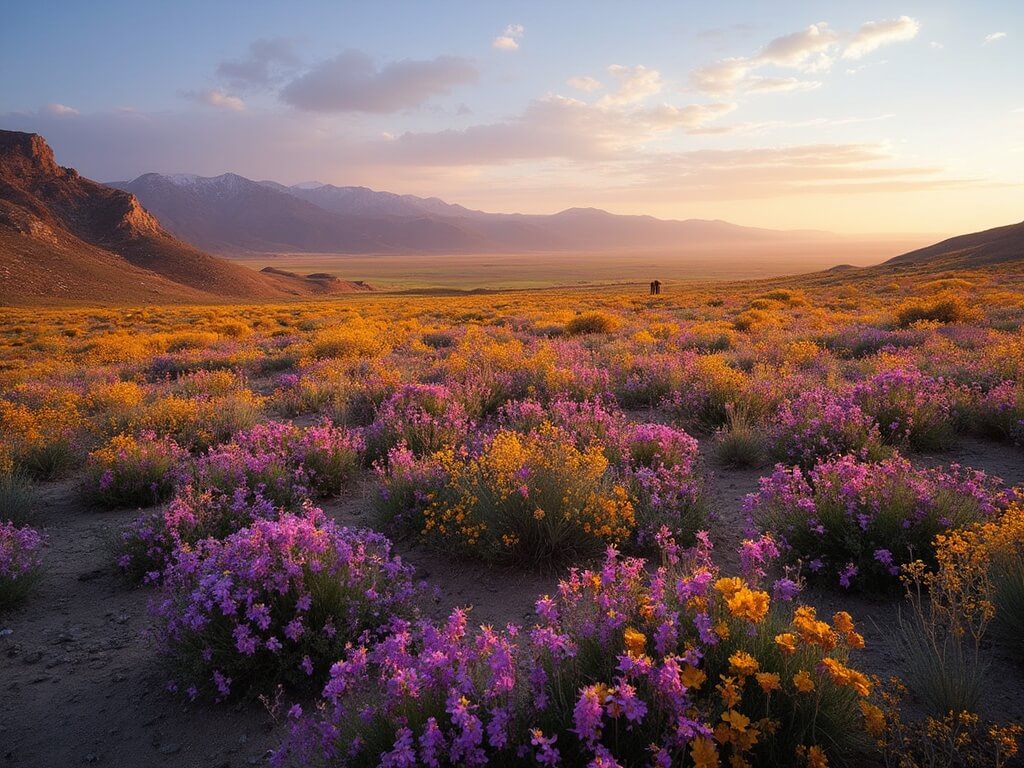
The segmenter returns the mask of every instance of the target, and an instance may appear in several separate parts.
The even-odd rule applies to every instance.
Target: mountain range
[[[375,191],[362,187],[310,183],[287,186],[271,181],[254,181],[230,172],[216,177],[147,173],[131,181],[109,183],[113,187],[132,193],[171,233],[203,249],[224,254],[286,252],[337,253],[511,253],[568,251],[666,251],[692,245],[725,244],[830,238],[829,232],[785,231],[744,227],[717,220],[663,220],[648,216],[617,215],[595,208],[573,208],[552,215],[500,214],[483,212],[429,198]]]
[[[75,169],[59,166],[49,145],[37,134],[0,130],[0,304],[34,297],[70,300],[100,300],[205,301],[228,298],[263,299],[303,296],[363,287],[344,283],[330,276],[303,277],[286,273],[260,273],[201,251],[169,234],[133,195],[84,178]]]

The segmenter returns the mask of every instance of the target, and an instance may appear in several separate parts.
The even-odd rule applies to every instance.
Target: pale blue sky
[[[129,178],[147,171],[239,174],[293,183],[311,179],[437,196],[487,210],[550,212],[576,205],[671,217],[724,218],[744,224],[860,231],[956,232],[1024,219],[1024,4],[1017,2],[670,2],[622,3],[343,2],[237,3],[189,1],[172,3],[38,2],[6,9],[0,32],[0,128],[39,131],[52,142],[60,161],[102,181]]]

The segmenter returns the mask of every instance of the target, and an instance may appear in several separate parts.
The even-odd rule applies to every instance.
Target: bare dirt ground
[[[282,726],[268,708],[257,702],[232,705],[189,704],[165,690],[165,678],[145,636],[150,590],[127,587],[114,570],[111,544],[137,511],[100,512],[84,508],[76,495],[73,479],[41,486],[36,524],[49,535],[45,580],[27,603],[0,623],[0,766],[43,768],[96,764],[133,768],[147,766],[215,768],[266,764],[268,753],[280,739]],[[429,616],[441,619],[454,607],[471,605],[473,623],[525,622],[530,618],[535,597],[554,589],[558,576],[495,568],[454,560],[407,541],[397,541],[396,548],[437,590],[424,607]],[[886,676],[899,670],[902,660],[892,629],[899,600],[874,598],[813,588],[804,595],[825,615],[841,609],[850,611],[860,624],[869,645],[857,660],[859,668]],[[734,549],[744,535],[743,497],[757,488],[758,478],[769,470],[728,470],[707,459],[711,528],[721,563],[727,568],[735,563]],[[994,443],[963,438],[953,452],[916,458],[920,464],[962,463],[1001,476],[1009,485],[1024,484],[1024,451]],[[1024,720],[1024,664],[995,649],[985,707],[1001,719]],[[327,512],[346,525],[371,525],[372,481],[365,481],[347,495],[323,506]],[[705,440],[701,447],[706,456],[711,445]]]

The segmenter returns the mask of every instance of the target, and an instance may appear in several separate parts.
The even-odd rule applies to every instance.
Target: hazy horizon
[[[578,206],[669,219],[716,219],[771,229],[817,229],[857,235],[953,234],[988,228],[1024,219],[1024,100],[1011,73],[1024,69],[1020,38],[1024,9],[1009,2],[987,2],[960,9],[917,1],[900,4],[792,3],[781,9],[748,2],[682,10],[665,1],[633,9],[609,3],[523,4],[513,9],[454,2],[439,8],[391,2],[365,7],[313,1],[291,9],[253,3],[241,17],[228,4],[184,2],[171,12],[121,2],[24,4],[11,10],[0,34],[0,128],[40,132],[55,149],[58,161],[100,181],[131,179],[145,172],[239,175],[294,184],[311,180],[426,196],[490,212],[551,213]]]

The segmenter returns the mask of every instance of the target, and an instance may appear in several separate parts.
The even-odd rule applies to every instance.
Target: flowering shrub
[[[1018,756],[1024,729],[1019,723],[1002,724],[984,721],[977,713],[969,711],[951,711],[939,716],[929,716],[921,720],[905,721],[902,714],[908,687],[895,677],[890,679],[882,692],[882,707],[867,703],[863,704],[867,726],[881,753],[887,768],[915,768],[919,766],[962,766],[966,768],[1005,768]]]
[[[949,596],[945,601],[931,600],[938,605],[929,608],[945,608],[949,625],[955,620],[967,627],[954,633],[960,636],[981,635],[990,620],[997,637],[1019,654],[1024,652],[1024,505],[1015,501],[1000,517],[936,537],[936,569],[928,574],[919,567],[909,575],[918,577],[930,591]]]
[[[223,539],[259,519],[276,519],[280,510],[259,493],[251,493],[247,487],[238,487],[231,495],[185,486],[175,496],[165,509],[139,518],[122,533],[116,562],[132,583],[149,583],[158,581],[178,550],[189,551],[199,542],[207,538]]]
[[[580,401],[556,399],[546,408],[534,400],[512,401],[498,411],[498,425],[524,433],[536,431],[545,423],[550,423],[574,438],[576,447],[583,450],[596,443],[600,445],[609,461],[614,464],[623,464],[629,425],[624,414],[616,408],[600,399]]]
[[[390,542],[379,533],[338,527],[313,508],[301,516],[287,514],[276,520],[259,520],[222,540],[204,539],[191,550],[179,550],[164,575],[161,593],[151,606],[159,648],[192,698],[205,692],[219,699],[271,691],[278,683],[298,689],[323,682],[330,666],[350,643],[410,610],[416,590],[409,567],[390,554]]]
[[[375,463],[374,468],[380,488],[375,504],[381,523],[389,530],[414,532],[418,534],[423,530],[423,513],[437,493],[444,487],[447,477],[440,461],[432,457],[417,458],[403,443],[388,452],[387,461]]]
[[[609,464],[598,443],[580,451],[566,433],[548,424],[527,435],[501,430],[476,455],[449,450],[437,456],[447,480],[423,513],[423,534],[442,546],[488,558],[510,559],[516,562],[562,559],[599,552],[604,543],[622,541],[632,533],[635,523],[634,509],[623,486],[613,482]]]
[[[852,453],[863,460],[879,459],[884,452],[878,425],[848,396],[837,395],[823,386],[805,392],[781,405],[770,428],[770,440],[776,457],[781,461],[809,468],[822,459]]]
[[[1024,444],[1024,385],[1016,381],[1004,381],[993,387],[981,397],[973,415],[976,427],[982,433],[1000,439]]]
[[[172,494],[179,475],[188,459],[188,453],[170,438],[160,438],[150,430],[135,437],[128,435],[116,435],[102,447],[90,453],[86,465],[86,478],[83,485],[83,494],[92,503],[108,508],[132,506],[147,507],[160,503]]]
[[[43,537],[31,527],[17,527],[11,522],[0,521],[0,614],[22,601],[29,593],[39,578],[41,572]]]
[[[467,434],[470,424],[464,408],[445,386],[436,384],[410,384],[399,389],[381,405],[374,421],[366,430],[367,453],[373,458],[385,457],[390,449],[402,443],[416,455],[428,454],[456,444]]]
[[[744,505],[760,528],[778,533],[792,559],[800,559],[811,574],[829,575],[846,588],[855,582],[878,585],[894,585],[901,565],[916,557],[934,559],[933,539],[938,532],[992,517],[1009,498],[999,479],[952,464],[947,470],[935,469],[916,470],[907,460],[899,456],[877,463],[864,463],[849,455],[823,462],[807,473],[798,467],[788,468],[778,464],[770,477],[762,478],[760,492],[748,496]]]
[[[577,315],[565,325],[565,332],[570,335],[589,334],[603,334],[612,333],[622,322],[616,317],[604,312],[596,311]]]
[[[536,764],[548,766],[685,765],[702,766],[793,763],[799,755],[812,765],[826,765],[827,753],[840,754],[856,737],[861,715],[856,704],[870,693],[870,680],[848,664],[849,650],[864,647],[848,613],[836,613],[831,624],[818,619],[813,608],[776,601],[753,580],[718,577],[705,544],[694,553],[682,553],[663,535],[663,565],[652,574],[640,559],[623,559],[611,548],[601,570],[571,571],[554,596],[537,601],[538,622],[525,634],[517,626],[468,632],[466,613],[456,610],[445,624],[399,622],[378,644],[358,644],[333,667],[320,704],[307,716],[294,706],[289,737],[273,759],[276,766],[324,762],[353,766]]]
[[[955,436],[952,408],[953,404],[948,386],[943,380],[924,375],[915,368],[896,368],[880,372],[853,389],[853,399],[866,415],[877,423],[882,437],[886,442],[921,450],[943,450],[951,445]]]
[[[35,497],[33,491],[31,482],[26,472],[13,464],[13,460],[0,454],[0,521],[9,521],[18,524],[26,523],[33,517]]]
[[[250,428],[259,421],[264,399],[247,389],[214,396],[203,394],[190,396],[186,394],[170,394],[160,397],[145,405],[138,414],[137,425],[140,429],[153,431],[159,435],[171,437],[179,444],[194,452],[200,452],[231,438],[237,431]]]
[[[626,436],[627,466],[626,476],[630,479],[636,501],[638,523],[652,533],[665,525],[676,534],[690,540],[704,522],[704,509],[701,479],[697,470],[698,443],[695,439],[682,430],[660,424],[639,424],[633,426]]]
[[[309,496],[335,496],[354,477],[361,463],[363,443],[361,434],[327,424],[303,429],[290,424],[271,423],[258,425],[247,431],[236,434],[230,443],[212,449],[197,462],[195,485],[226,495],[231,495],[239,488],[247,488],[282,506],[295,506]]]

